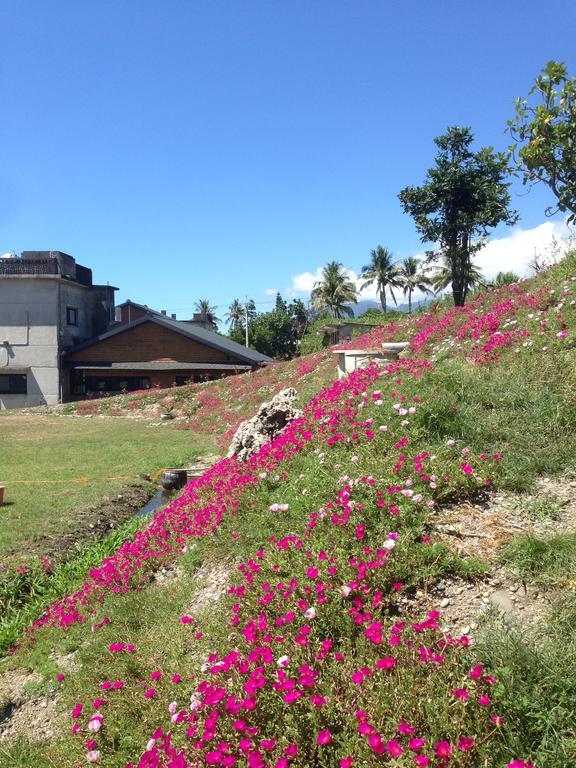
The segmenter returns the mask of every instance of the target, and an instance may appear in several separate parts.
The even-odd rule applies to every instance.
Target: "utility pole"
[[[248,317],[248,297],[249,296],[245,295],[246,300],[244,305],[245,311],[245,346],[248,347],[249,345],[249,340]]]

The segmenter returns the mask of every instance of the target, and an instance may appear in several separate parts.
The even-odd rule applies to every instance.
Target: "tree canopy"
[[[209,324],[215,329],[220,321],[216,314],[217,307],[211,305],[209,299],[199,299],[195,305],[195,312],[201,315],[204,321]]]
[[[278,292],[276,297],[275,306],[271,312],[256,313],[254,302],[248,303],[248,326],[249,346],[264,354],[279,359],[289,359],[297,352],[299,343],[306,329],[308,319],[306,309],[302,301],[297,299],[287,303]],[[242,320],[232,327],[229,335],[233,340],[244,344],[245,338],[244,314]]]
[[[426,294],[432,293],[430,280],[421,264],[420,260],[415,257],[408,257],[402,262],[398,268],[398,280],[404,294],[408,296],[408,312],[412,313],[412,294],[414,290],[418,290]]]
[[[353,317],[354,313],[349,304],[356,304],[358,292],[354,283],[347,275],[342,264],[333,260],[322,269],[322,279],[316,282],[311,293],[311,303],[317,311],[327,310],[332,317],[341,318],[345,316]]]
[[[471,258],[483,245],[489,229],[501,223],[512,224],[518,220],[518,214],[510,209],[510,196],[506,179],[509,172],[507,155],[495,152],[491,146],[472,152],[471,145],[474,139],[470,128],[450,127],[446,133],[434,139],[438,149],[435,166],[427,171],[425,183],[421,187],[408,186],[398,194],[404,211],[412,216],[422,241],[435,243],[437,248],[431,258],[441,258],[449,265],[452,290],[455,306],[463,306],[470,287],[468,277],[472,274]]]
[[[515,103],[515,115],[508,123],[508,130],[515,143],[509,147],[524,184],[544,183],[551,189],[557,200],[557,205],[546,209],[547,215],[552,215],[558,211],[571,213],[568,218],[569,223],[576,223],[576,78],[570,79],[565,64],[550,60],[537,77],[528,95],[536,97],[534,103],[520,97]]]
[[[395,265],[391,251],[379,244],[377,248],[370,251],[371,262],[362,268],[361,276],[365,281],[361,287],[362,290],[376,283],[376,290],[380,300],[383,311],[386,312],[386,290],[388,289],[395,304],[397,304],[393,291],[394,287],[400,287],[397,265]]]

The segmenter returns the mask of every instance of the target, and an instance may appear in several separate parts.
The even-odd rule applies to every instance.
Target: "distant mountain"
[[[361,315],[369,309],[381,309],[381,306],[379,302],[372,300],[361,300],[355,305],[350,305],[354,312],[354,316],[357,317]],[[386,307],[391,310],[406,312],[408,311],[408,303],[400,303],[396,306],[393,302],[389,302]],[[419,306],[429,304],[429,300],[412,301],[412,308],[414,312]]]

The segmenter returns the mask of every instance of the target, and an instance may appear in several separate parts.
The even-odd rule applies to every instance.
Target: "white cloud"
[[[265,295],[270,297],[275,296],[278,292],[278,290],[274,288],[266,288],[264,292]]]
[[[478,252],[475,261],[487,279],[492,279],[501,271],[511,271],[521,276],[526,276],[532,273],[528,265],[536,255],[540,258],[550,257],[556,241],[561,252],[567,249],[567,241],[570,231],[564,223],[548,221],[534,228],[524,230],[520,228],[514,229],[509,236],[490,240],[482,250]]]
[[[528,265],[534,258],[535,254],[544,258],[551,256],[555,240],[560,253],[566,250],[571,230],[562,222],[547,221],[531,229],[516,228],[507,236],[490,240],[474,259],[486,279],[492,279],[501,271],[512,271],[522,277],[532,273]],[[290,286],[284,291],[288,296],[293,297],[310,293],[315,283],[321,279],[323,267],[317,267],[314,272],[304,272],[292,277]],[[360,292],[360,298],[378,301],[374,285]],[[355,283],[359,291],[363,280],[356,271],[345,268],[347,274]],[[397,290],[396,297],[399,303],[405,301],[401,290]],[[418,291],[413,294],[414,301],[422,297]],[[414,254],[422,258],[423,253]]]

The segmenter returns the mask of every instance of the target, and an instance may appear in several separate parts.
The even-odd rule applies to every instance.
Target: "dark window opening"
[[[0,374],[0,394],[27,394],[27,374]]]
[[[78,309],[73,307],[66,307],[66,319],[67,325],[76,326],[78,325]]]
[[[86,376],[84,382],[74,381],[72,386],[74,394],[105,393],[114,393],[127,392],[139,390],[149,389],[151,385],[150,378],[146,377],[130,376],[123,377],[101,376]]]

